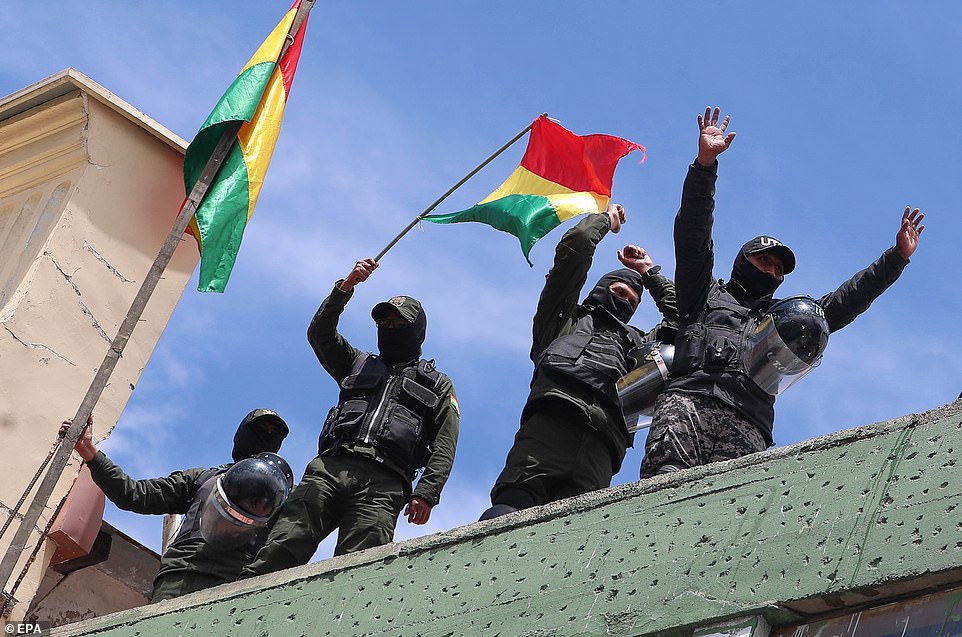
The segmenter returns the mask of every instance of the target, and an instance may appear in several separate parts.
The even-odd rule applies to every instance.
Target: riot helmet
[[[674,345],[652,341],[633,348],[629,353],[629,359],[634,365],[633,370],[615,382],[622,410],[629,434],[650,425],[653,416],[655,401],[665,386],[670,377],[670,370],[675,349]]]
[[[830,330],[822,308],[808,296],[795,296],[776,302],[762,319],[758,320],[749,336],[743,357],[744,372],[763,390],[773,396],[781,393],[820,364],[822,355],[827,345]]]
[[[289,427],[285,422],[276,412],[266,409],[255,409],[247,414],[240,423],[234,437],[232,455],[234,462],[238,462],[261,452],[278,452],[289,431]]]
[[[621,298],[613,293],[610,288],[612,283],[621,282],[630,286],[638,294],[639,304],[644,290],[642,276],[636,271],[627,268],[623,268],[608,273],[602,276],[583,301],[583,305],[591,305],[604,308],[622,323],[628,323],[634,313],[635,309],[627,300]]]
[[[237,548],[254,540],[258,533],[265,528],[271,515],[279,509],[290,493],[293,483],[293,475],[287,462],[276,453],[264,452],[236,463],[218,477],[203,507],[200,526],[202,537],[210,544],[223,549]]]

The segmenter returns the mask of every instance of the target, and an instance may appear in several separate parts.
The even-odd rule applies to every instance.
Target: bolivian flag
[[[231,122],[243,121],[236,141],[190,223],[189,230],[196,240],[201,254],[201,264],[198,290],[223,292],[235,261],[246,225],[251,216],[267,170],[279,132],[283,113],[300,53],[307,21],[302,24],[295,36],[294,41],[281,58],[280,54],[300,3],[296,0],[293,6],[256,52],[217,104],[186,151],[184,163],[184,176],[187,193],[192,190],[221,136],[223,127]]]
[[[530,265],[529,252],[536,241],[566,220],[585,213],[596,213],[604,211],[610,199],[614,171],[619,160],[634,150],[646,151],[643,146],[621,138],[607,135],[578,136],[543,115],[534,121],[526,151],[519,166],[500,187],[472,208],[454,213],[425,216],[426,220],[438,223],[452,223],[472,221],[485,223],[519,238],[524,256]]]

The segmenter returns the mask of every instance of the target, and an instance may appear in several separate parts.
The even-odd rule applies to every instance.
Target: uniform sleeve
[[[546,276],[546,280],[533,321],[533,343],[531,353],[532,360],[537,361],[541,354],[562,332],[565,325],[573,322],[581,291],[584,286],[597,244],[609,232],[611,221],[608,214],[589,214],[575,226],[566,232],[557,246],[553,266]]]
[[[451,381],[445,377],[444,386],[439,394],[447,396],[442,400],[435,416],[435,423],[438,427],[438,432],[428,461],[412,495],[422,499],[432,506],[436,506],[440,500],[440,495],[453,467],[459,432],[460,413],[456,395]]]
[[[350,374],[355,360],[363,353],[352,346],[337,330],[339,318],[353,293],[340,290],[338,281],[331,293],[323,302],[313,317],[307,332],[307,338],[323,368],[339,383]]]
[[[661,274],[660,269],[652,274],[650,269],[642,278],[645,287],[651,295],[664,319],[645,335],[645,340],[656,340],[666,343],[673,343],[678,326],[678,314],[675,290],[673,282],[667,277]]]
[[[674,235],[676,270],[674,283],[677,296],[678,321],[682,325],[690,325],[696,321],[706,302],[713,277],[714,260],[712,234],[715,184],[717,177],[717,163],[707,169],[694,162],[689,168],[683,187],[681,206],[675,218]]]
[[[831,333],[848,325],[860,314],[869,308],[872,302],[898,279],[908,262],[893,247],[885,251],[880,258],[845,282],[835,291],[822,297],[819,302],[824,311]]]
[[[107,498],[121,509],[141,514],[186,513],[190,506],[199,486],[196,479],[207,470],[200,468],[174,472],[166,477],[141,480],[134,480],[114,464],[103,452],[99,451],[87,464],[94,481],[102,490]]]

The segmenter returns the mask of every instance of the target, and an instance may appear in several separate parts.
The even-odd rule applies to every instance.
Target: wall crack
[[[84,249],[88,250],[94,257],[104,265],[107,270],[126,283],[134,283],[134,281],[127,278],[104,257],[98,251],[93,248],[87,240],[84,240],[83,245]]]
[[[57,262],[50,253],[45,251],[44,254],[54,265],[61,274],[66,282],[74,291],[78,298],[78,304],[82,312],[87,315],[92,325],[95,329],[107,343],[111,343],[111,339],[103,329],[90,310],[83,301],[83,297],[82,293],[78,287],[72,280],[72,275],[66,273],[62,267]]]
[[[13,339],[30,349],[41,349],[49,352],[61,360],[75,367],[77,365],[48,346],[38,343],[30,343],[25,341],[20,338],[8,327],[4,326],[4,329],[9,332]]]

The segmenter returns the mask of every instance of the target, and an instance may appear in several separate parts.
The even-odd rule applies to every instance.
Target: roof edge
[[[84,74],[73,68],[67,68],[59,72],[0,99],[0,123],[36,107],[76,90],[84,91],[109,108],[150,133],[174,149],[183,154],[188,146],[188,142],[140,110],[136,108]]]

